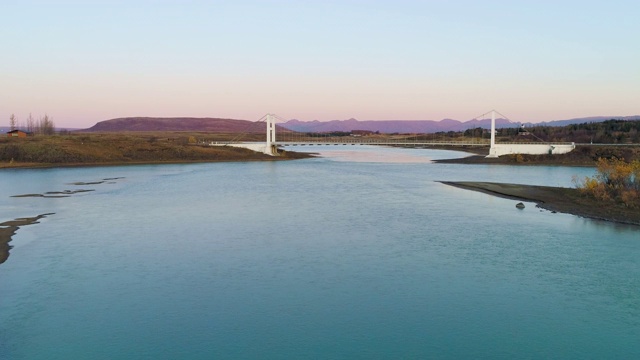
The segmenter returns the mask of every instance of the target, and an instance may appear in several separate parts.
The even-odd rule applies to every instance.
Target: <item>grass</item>
[[[278,157],[273,157],[245,149],[229,147],[216,147],[204,145],[211,141],[227,141],[233,138],[234,134],[209,134],[205,133],[157,132],[137,133],[80,133],[71,135],[37,136],[26,138],[0,138],[0,168],[53,166],[92,165],[193,162],[238,161],[270,161],[305,157],[308,155],[289,152],[285,152]]]

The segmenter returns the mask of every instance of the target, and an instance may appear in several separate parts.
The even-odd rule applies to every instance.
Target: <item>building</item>
[[[7,133],[8,137],[25,137],[33,135],[29,132],[24,131],[20,130],[12,130],[8,132]]]

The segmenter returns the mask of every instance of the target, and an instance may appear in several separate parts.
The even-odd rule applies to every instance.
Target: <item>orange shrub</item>
[[[636,160],[628,162],[618,159],[607,159],[599,158],[597,165],[597,174],[593,177],[587,177],[581,182],[574,180],[579,190],[583,193],[587,195],[603,201],[615,201],[632,208],[640,208],[640,161]]]

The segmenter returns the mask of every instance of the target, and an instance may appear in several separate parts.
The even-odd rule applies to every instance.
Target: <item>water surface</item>
[[[593,169],[583,168],[432,164],[430,159],[460,156],[448,151],[339,146],[319,149],[327,157],[297,161],[21,170],[3,171],[0,175],[0,221],[46,213],[56,213],[17,232],[9,260],[0,266],[0,359],[287,358],[635,358],[640,357],[640,232],[635,228],[542,211],[529,204],[520,212],[512,201],[443,185],[435,181],[491,181],[571,187],[571,177],[592,175]],[[96,190],[62,198],[13,198],[9,195],[81,188]],[[69,184],[116,177],[123,178],[89,186]]]

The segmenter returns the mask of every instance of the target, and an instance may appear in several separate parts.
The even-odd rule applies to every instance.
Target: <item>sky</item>
[[[591,116],[623,116],[640,114],[640,31],[638,27],[639,1],[561,1],[435,0],[431,1],[373,0],[270,1],[246,0],[223,1],[169,0],[54,1],[0,0],[0,126],[7,126],[12,113],[22,123],[30,113],[36,118],[48,114],[59,127],[89,127],[101,120],[131,116],[176,117],[212,117],[257,120],[269,112],[286,119],[327,121],[354,118],[361,120],[469,120],[494,109],[516,122],[537,122]]]

